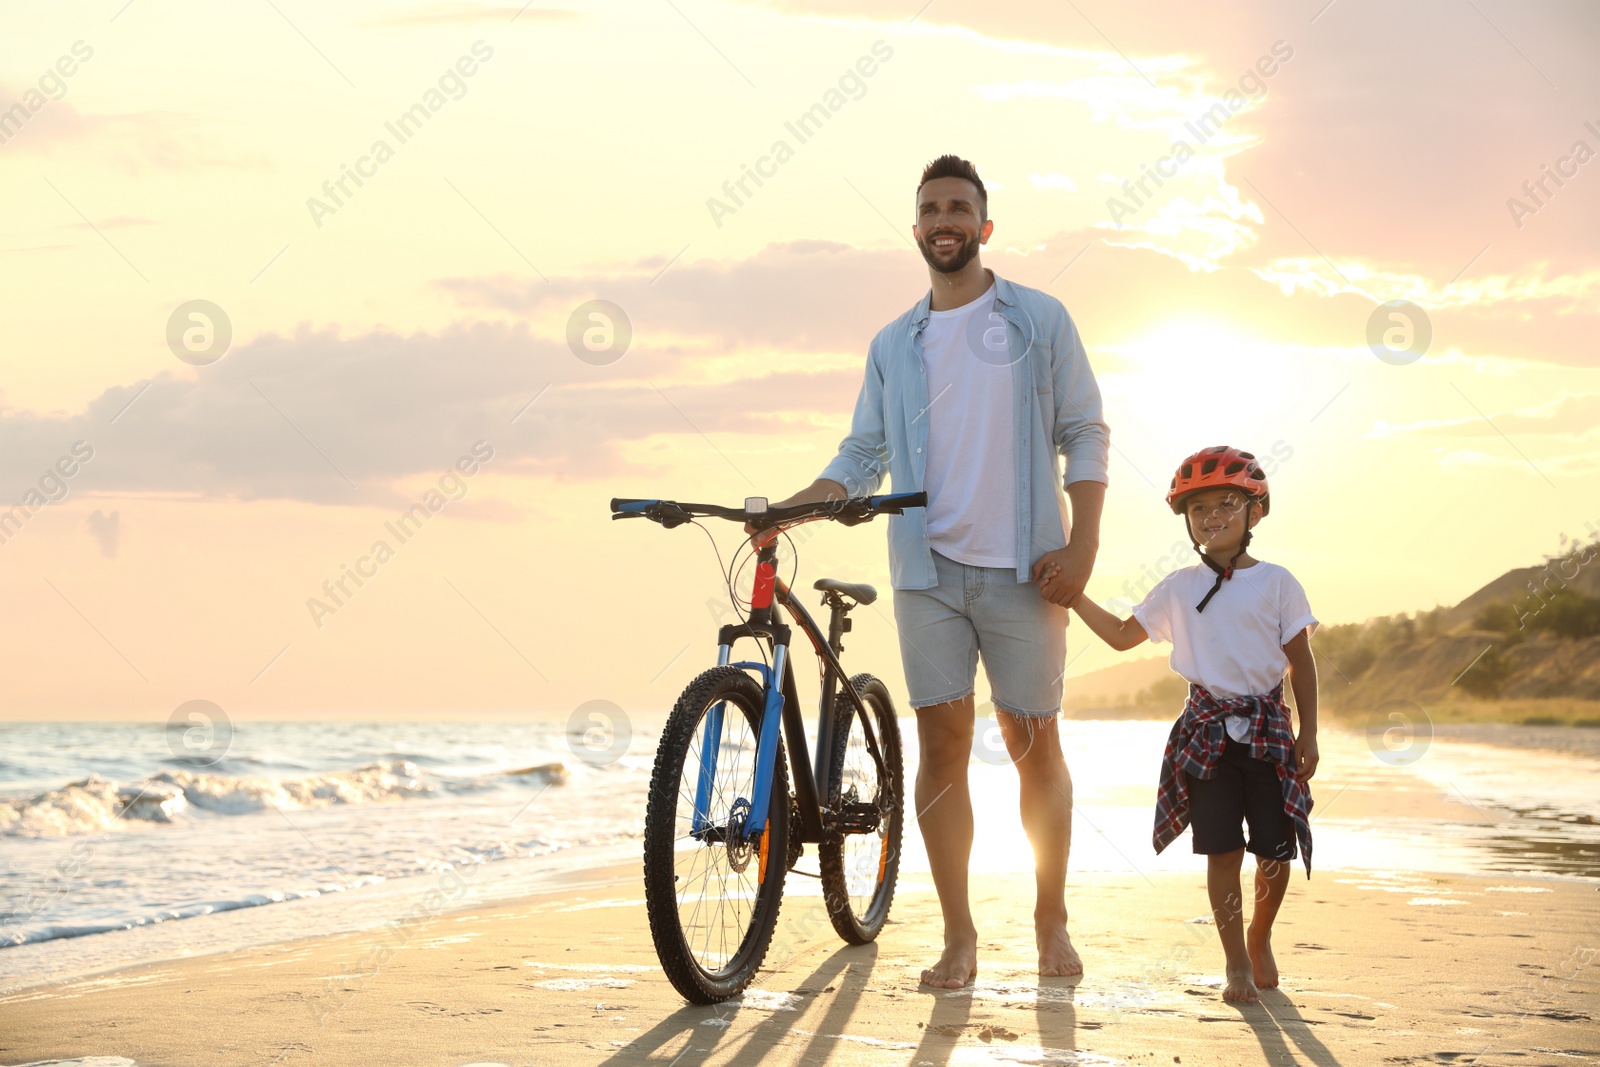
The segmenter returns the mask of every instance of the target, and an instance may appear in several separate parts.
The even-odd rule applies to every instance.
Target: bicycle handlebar
[[[668,529],[690,521],[695,516],[717,517],[754,525],[760,530],[799,520],[826,517],[850,526],[868,521],[880,514],[902,514],[905,508],[926,507],[926,492],[917,492],[846,498],[754,512],[739,508],[656,499],[611,498],[612,520],[639,517],[649,518]]]

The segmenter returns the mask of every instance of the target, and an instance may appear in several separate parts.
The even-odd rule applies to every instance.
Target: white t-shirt
[[[974,566],[1015,568],[1017,502],[1013,375],[1003,319],[992,311],[996,289],[992,284],[983,296],[960,308],[932,312],[921,336],[928,388],[928,440],[924,486],[928,496],[925,522],[930,545],[949,558]]]
[[[1169,662],[1174,672],[1223,699],[1270,692],[1283,678],[1289,664],[1282,647],[1308,625],[1313,635],[1319,623],[1312,613],[1303,588],[1286,568],[1259,560],[1247,568],[1237,568],[1200,613],[1195,608],[1214,584],[1217,575],[1202,563],[1174,571],[1161,580],[1132,612],[1153,642],[1169,642],[1174,646]],[[1235,741],[1246,741],[1249,719],[1243,716],[1229,716],[1225,725]]]

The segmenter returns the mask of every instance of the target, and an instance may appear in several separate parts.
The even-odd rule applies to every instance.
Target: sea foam
[[[562,785],[570,776],[565,765],[555,762],[498,774],[454,778],[428,773],[407,759],[371,763],[353,769],[288,779],[259,776],[225,776],[185,770],[160,771],[128,786],[96,775],[29,797],[0,799],[0,837],[63,837],[181,821],[197,812],[221,816],[244,815],[269,810],[290,811],[461,794],[483,789],[508,776]]]

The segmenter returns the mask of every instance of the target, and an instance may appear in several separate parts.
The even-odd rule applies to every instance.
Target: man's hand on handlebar
[[[842,485],[829,479],[818,478],[813,484],[783,500],[770,503],[769,508],[773,510],[800,505],[846,499],[848,494]],[[751,523],[746,523],[744,532],[751,537],[752,544],[759,546],[758,535],[762,532]]]

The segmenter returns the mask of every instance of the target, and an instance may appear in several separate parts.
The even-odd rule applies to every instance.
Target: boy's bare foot
[[[940,988],[960,989],[971,983],[977,974],[976,953],[976,935],[969,939],[964,939],[947,945],[938,962],[932,967],[922,970],[920,979],[923,984]]]
[[[1039,949],[1039,973],[1041,977],[1065,977],[1083,974],[1082,963],[1072,944],[1064,923],[1047,924],[1036,927],[1036,937]]]
[[[1247,946],[1253,974],[1253,982],[1258,989],[1277,988],[1279,984],[1279,975],[1270,942],[1270,930],[1263,936],[1258,936],[1253,928],[1247,934]]]
[[[1248,967],[1237,969],[1230,966],[1226,972],[1227,981],[1223,993],[1223,999],[1230,1002],[1251,1003],[1258,1003],[1260,999],[1259,991],[1253,982]]]

